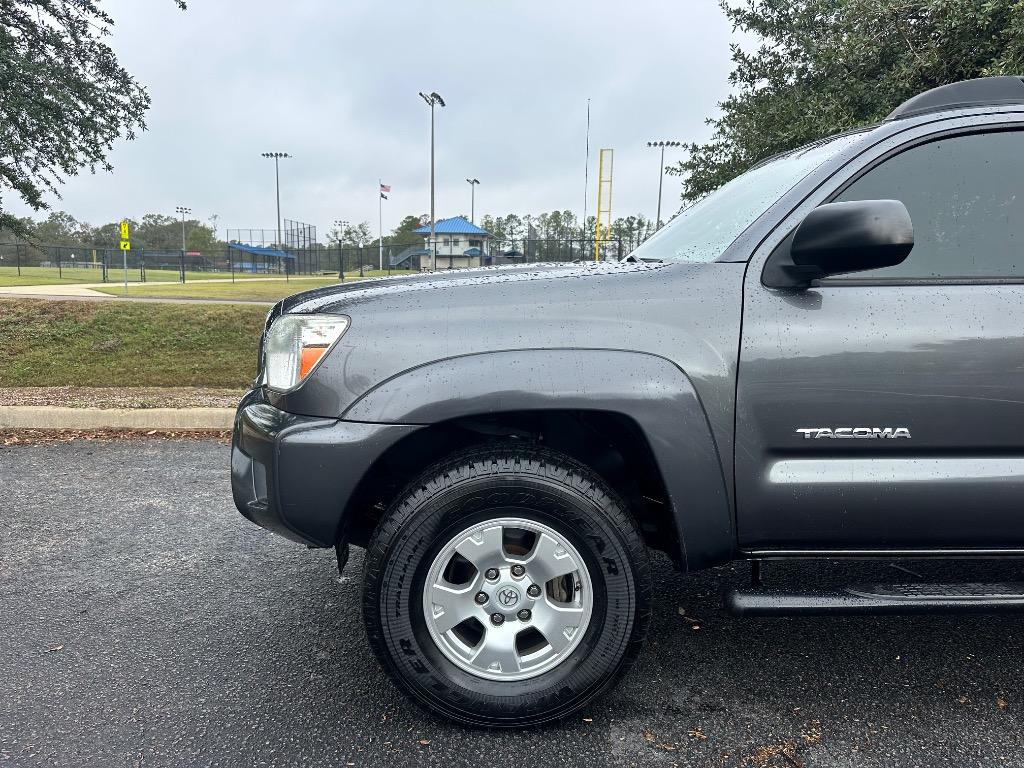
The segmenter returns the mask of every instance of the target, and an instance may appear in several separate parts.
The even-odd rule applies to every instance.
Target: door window
[[[913,220],[915,246],[902,265],[857,273],[856,277],[874,279],[1024,277],[1024,131],[1005,131],[948,137],[915,147],[893,156],[858,179],[838,197],[838,201],[894,199],[904,202]]]

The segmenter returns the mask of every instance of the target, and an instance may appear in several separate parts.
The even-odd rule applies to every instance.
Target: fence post
[[[235,281],[233,263],[230,248],[227,253],[227,256],[229,264],[229,269],[231,276],[231,280],[233,284]]]
[[[139,258],[140,280],[143,284],[146,282],[145,265],[145,257],[144,248],[139,248]]]
[[[179,272],[180,282],[185,284],[185,252],[183,249],[180,253]]]
[[[21,245],[16,243],[15,252],[16,250],[17,273],[20,278],[21,275]]]
[[[62,262],[60,250],[60,246],[56,246],[56,250],[58,265],[58,273],[59,279],[62,279]]]

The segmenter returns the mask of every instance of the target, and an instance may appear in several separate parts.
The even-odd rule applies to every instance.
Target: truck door
[[[737,525],[740,548],[746,551],[844,551],[1009,550],[1024,548],[1024,132],[1001,124],[925,136],[880,151],[821,195],[820,202],[878,199],[901,199],[912,215],[915,237],[914,249],[903,265],[824,280],[804,291],[767,290],[759,281],[766,253],[758,252],[748,265],[737,395]]]

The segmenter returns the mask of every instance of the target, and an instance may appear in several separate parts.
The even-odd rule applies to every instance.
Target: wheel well
[[[401,491],[427,468],[454,451],[490,443],[501,444],[518,441],[528,444],[542,445],[577,459],[601,476],[623,498],[649,546],[668,553],[677,561],[681,552],[671,504],[666,487],[649,445],[638,425],[626,415],[603,411],[559,411],[523,411],[492,413],[456,419],[431,425],[398,442],[378,458],[365,475],[350,499],[345,516],[349,523],[346,534],[353,544],[365,546],[384,512]]]

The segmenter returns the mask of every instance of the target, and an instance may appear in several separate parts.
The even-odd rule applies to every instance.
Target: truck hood
[[[493,290],[531,293],[538,288],[538,281],[548,282],[558,280],[594,278],[600,279],[632,273],[653,271],[667,265],[624,262],[577,262],[573,263],[541,263],[440,271],[413,275],[353,281],[303,292],[287,298],[279,304],[279,313],[345,313],[349,308],[381,302],[388,304],[404,300],[418,302],[417,295],[429,291],[459,291],[450,298],[455,300],[468,299],[474,289],[487,288],[486,292]]]
[[[538,264],[482,268],[353,282],[297,294],[274,306],[268,321],[283,313],[334,313],[348,316],[352,323],[307,382],[293,392],[273,396],[274,404],[294,414],[338,417],[351,402],[390,378],[449,358],[522,350],[564,349],[629,351],[659,356],[674,363],[691,378],[729,380],[737,344],[745,263],[662,263],[606,262],[602,263]],[[452,382],[455,397],[460,383]]]

